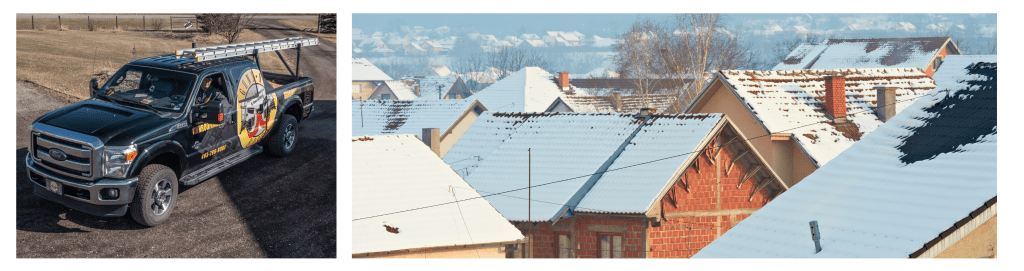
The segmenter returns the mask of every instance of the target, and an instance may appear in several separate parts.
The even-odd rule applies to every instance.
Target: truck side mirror
[[[193,111],[193,120],[200,121],[211,124],[219,124],[223,123],[224,119],[224,115],[221,109],[221,100],[214,99],[204,104],[196,106]]]
[[[97,93],[99,89],[98,83],[97,79],[94,78],[90,80],[90,86],[89,84],[90,90],[90,96],[95,96]]]

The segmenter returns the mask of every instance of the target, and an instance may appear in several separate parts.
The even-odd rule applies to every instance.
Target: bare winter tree
[[[662,31],[672,30],[662,34],[665,38],[661,40],[658,52],[665,71],[669,74],[669,78],[683,81],[678,83],[685,88],[678,90],[676,104],[677,108],[685,108],[708,83],[712,73],[718,70],[742,67],[751,62],[752,57],[748,50],[739,40],[738,31],[730,32],[724,28],[723,19],[720,14],[680,14],[668,23],[670,27],[661,27]],[[682,84],[691,80],[690,84]]]
[[[540,67],[546,69],[548,65],[541,54],[524,49],[520,47],[505,47],[495,52],[487,54],[487,62],[489,66],[494,67],[502,71],[497,79],[500,80],[526,67]]]
[[[651,91],[650,79],[655,78],[664,73],[659,62],[659,34],[664,33],[663,26],[648,18],[642,18],[637,21],[624,33],[620,35],[620,42],[614,45],[613,49],[616,53],[614,58],[620,78],[630,79],[634,86],[632,94],[641,96],[642,106],[648,107],[647,98]]]
[[[246,29],[254,27],[253,14],[233,14],[213,13],[211,14],[197,14],[195,17],[202,29],[209,33],[220,35],[226,38],[228,43],[234,43],[239,37],[242,32]]]

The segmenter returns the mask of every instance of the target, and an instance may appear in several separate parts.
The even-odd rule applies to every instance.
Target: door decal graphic
[[[247,148],[259,141],[267,135],[273,126],[275,117],[277,112],[278,103],[276,95],[268,93],[264,85],[264,79],[260,71],[255,69],[250,69],[243,73],[238,85],[237,100],[238,131],[237,131],[242,148]]]

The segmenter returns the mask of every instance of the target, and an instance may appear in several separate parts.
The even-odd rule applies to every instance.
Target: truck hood
[[[151,112],[93,100],[85,100],[54,111],[41,117],[37,122],[54,126],[85,134],[99,137],[105,140],[127,132],[146,132],[156,124],[169,123],[173,121],[169,119],[161,121],[161,117]]]

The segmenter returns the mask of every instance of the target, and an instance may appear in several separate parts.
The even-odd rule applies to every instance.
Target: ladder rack
[[[288,49],[296,49],[301,47],[319,45],[318,38],[312,38],[293,37],[287,38],[245,43],[241,43],[175,50],[175,59],[184,58],[190,58],[194,59],[198,62],[214,60],[238,56],[251,55],[266,52],[271,52]]]

